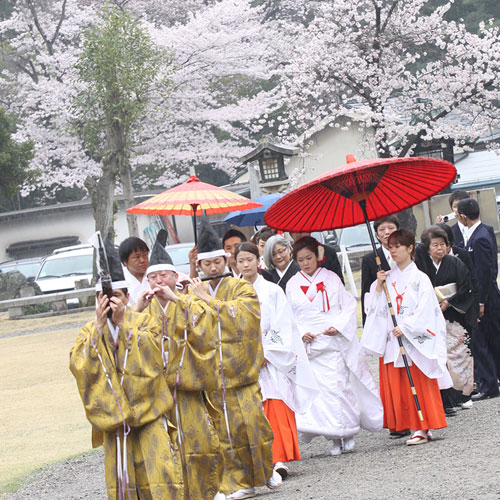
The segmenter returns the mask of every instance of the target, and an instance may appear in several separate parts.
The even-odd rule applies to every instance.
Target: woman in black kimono
[[[286,292],[286,285],[289,279],[297,273],[300,269],[297,263],[292,259],[291,246],[289,242],[281,236],[277,235],[267,239],[264,249],[264,258],[266,266],[272,277],[274,282],[277,284]]]
[[[473,389],[473,363],[471,354],[467,344],[468,335],[474,325],[475,317],[475,298],[471,274],[466,265],[458,258],[449,254],[450,245],[446,232],[438,226],[430,226],[421,234],[421,244],[418,249],[416,263],[420,270],[427,274],[435,288],[440,306],[446,321],[447,333],[448,368],[453,382],[453,388],[441,391],[446,414],[450,416],[456,414],[456,407],[471,408],[470,395]]]

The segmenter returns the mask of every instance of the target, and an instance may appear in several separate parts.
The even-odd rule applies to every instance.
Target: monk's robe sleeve
[[[104,341],[103,336],[99,335],[95,327],[95,322],[90,322],[83,327],[70,354],[70,369],[75,377],[80,395],[84,406],[87,418],[96,431],[111,432],[122,424],[124,420],[130,419],[132,412],[124,392],[121,387],[114,360]]]
[[[214,329],[218,340],[220,330],[222,350],[222,365],[224,372],[225,383],[227,388],[243,386],[258,381],[259,372],[264,358],[263,353],[260,325],[260,306],[255,290],[251,284],[243,280],[231,278],[225,278],[219,287],[216,297],[212,297],[208,305],[211,315],[207,315],[207,327]]]

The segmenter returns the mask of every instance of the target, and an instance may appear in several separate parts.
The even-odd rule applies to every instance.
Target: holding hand
[[[337,329],[333,327],[329,327],[322,333],[325,335],[330,336],[334,336],[340,333]]]
[[[449,305],[449,303],[446,299],[442,301],[439,304],[442,312],[446,311]]]
[[[393,328],[392,333],[396,338],[403,336],[403,333],[399,326],[395,326],[397,327]]]
[[[111,320],[114,325],[120,327],[123,325],[124,319],[125,306],[123,302],[117,297],[112,296],[109,302],[109,305],[112,311],[112,315]]]
[[[200,278],[194,278],[190,280],[190,285],[191,290],[197,297],[206,302],[210,301],[211,297],[206,286],[201,280]]]
[[[164,299],[164,300],[171,301],[175,303],[177,303],[177,296],[175,292],[168,286],[157,285],[153,290],[154,294]]]
[[[315,339],[316,337],[317,336],[313,334],[308,332],[302,336],[303,343],[304,342],[308,344],[312,343]]]
[[[104,333],[104,329],[107,323],[107,314],[110,309],[109,304],[109,300],[107,296],[100,292],[97,297],[96,306],[96,328],[97,332],[101,335]]]
[[[382,270],[377,272],[377,285],[376,290],[379,294],[382,291],[383,287],[384,284],[387,278],[387,274],[386,271]]]
[[[142,312],[150,303],[155,293],[154,291],[150,290],[149,291],[145,290],[145,291],[141,292],[138,298],[135,308],[136,312]]]

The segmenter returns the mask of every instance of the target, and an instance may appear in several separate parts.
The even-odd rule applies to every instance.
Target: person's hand
[[[104,329],[107,323],[107,314],[110,309],[109,304],[109,300],[107,296],[100,292],[97,298],[96,309],[96,328],[97,332],[101,335],[104,333]]]
[[[481,318],[483,317],[485,312],[485,308],[484,304],[481,304],[479,308],[479,317]]]
[[[164,300],[171,301],[175,303],[177,302],[177,296],[175,292],[168,286],[157,285],[153,290],[154,293],[159,297],[163,298]]]
[[[337,329],[333,327],[329,327],[322,333],[325,335],[330,336],[334,336],[340,333]]]
[[[119,298],[115,297],[111,297],[109,304],[112,311],[112,315],[111,320],[113,324],[119,327],[123,326],[124,318],[125,306]]]
[[[382,291],[384,282],[386,281],[387,275],[386,271],[382,270],[377,272],[377,285],[376,289],[379,293]]]
[[[198,246],[196,245],[188,252],[189,262],[190,264],[193,263],[196,265],[197,261],[198,253]]]
[[[312,343],[315,339],[316,337],[317,336],[313,334],[308,332],[302,336],[303,343],[304,342],[308,344]]]
[[[439,304],[442,312],[447,311],[445,310],[449,307],[449,303],[446,299],[442,301]]]
[[[441,223],[443,221],[443,217],[442,215],[438,215],[435,220],[436,223]]]
[[[142,312],[150,303],[153,297],[155,292],[151,290],[145,290],[140,293],[135,308],[136,313],[137,312]]]
[[[404,334],[403,333],[399,326],[395,326],[397,327],[393,328],[392,333],[396,338],[400,337]]]
[[[190,284],[189,286],[192,292],[199,298],[205,301],[209,301],[211,297],[206,286],[202,281],[200,278],[194,278],[190,280]]]

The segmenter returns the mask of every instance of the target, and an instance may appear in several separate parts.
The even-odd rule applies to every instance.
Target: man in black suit
[[[386,271],[390,270],[393,264],[388,247],[388,241],[389,237],[392,233],[400,228],[400,222],[396,215],[392,215],[378,220],[374,222],[374,227],[375,235],[381,246],[377,248],[376,255],[380,258],[382,269]],[[365,293],[369,292],[371,285],[377,278],[378,267],[377,266],[375,253],[373,251],[362,257],[361,272],[361,293],[362,315],[363,324],[365,323],[366,317],[364,306],[364,297]]]
[[[458,221],[450,227],[453,233],[453,237],[454,245],[460,248],[465,248],[464,235],[467,232],[468,228],[458,220]],[[457,190],[452,193],[448,199],[451,210],[457,215],[457,208],[460,201],[471,198],[468,192],[463,190]],[[495,255],[499,252],[498,251],[496,236],[493,227],[485,224],[483,224],[487,230],[491,238]],[[494,266],[496,277],[498,274],[498,260],[495,258]],[[437,222],[441,222],[443,217],[439,216]]]
[[[491,237],[486,227],[481,223],[479,205],[476,199],[469,198],[459,201],[457,208],[459,221],[467,227],[465,235],[465,247],[468,251],[474,265],[479,303],[479,323],[472,333],[472,350],[475,361],[476,375],[479,393],[472,397],[473,400],[480,400],[499,396],[498,377],[500,370],[500,293],[496,279],[495,264],[497,257]]]

